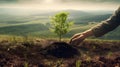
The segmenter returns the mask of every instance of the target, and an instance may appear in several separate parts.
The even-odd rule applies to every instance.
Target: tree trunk
[[[62,36],[60,34],[59,39],[60,43],[61,41]]]

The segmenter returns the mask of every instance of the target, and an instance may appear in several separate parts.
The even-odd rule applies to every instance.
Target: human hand
[[[70,44],[73,45],[78,45],[80,43],[86,38],[83,33],[78,33],[74,35],[73,35],[70,41]]]
[[[80,43],[86,38],[90,36],[93,36],[94,35],[92,30],[91,29],[87,30],[85,32],[79,33],[78,33],[74,35],[73,36],[70,41],[70,44],[73,45],[78,45]]]

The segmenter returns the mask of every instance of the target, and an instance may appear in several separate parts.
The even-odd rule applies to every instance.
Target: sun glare
[[[54,0],[44,0],[44,3],[50,4],[54,2]]]

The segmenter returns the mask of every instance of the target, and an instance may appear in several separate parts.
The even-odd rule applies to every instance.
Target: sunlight
[[[44,3],[50,4],[54,2],[54,0],[44,0]]]

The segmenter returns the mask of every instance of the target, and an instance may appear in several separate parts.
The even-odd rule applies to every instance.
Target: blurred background
[[[102,21],[103,21],[109,18],[120,5],[120,0],[0,0],[0,35],[19,36],[31,36],[45,38],[51,38],[58,37],[48,29],[51,27],[50,22],[50,17],[55,15],[56,13],[64,11],[69,12],[69,16],[68,21],[74,21],[74,25],[71,27],[71,31],[65,35],[64,36],[65,38],[69,38],[74,34],[80,32],[82,32],[96,25]],[[107,34],[102,37],[98,38],[99,39],[105,39],[120,40],[120,27],[118,27],[118,28],[111,32]],[[93,39],[94,39],[94,37],[90,37]]]

